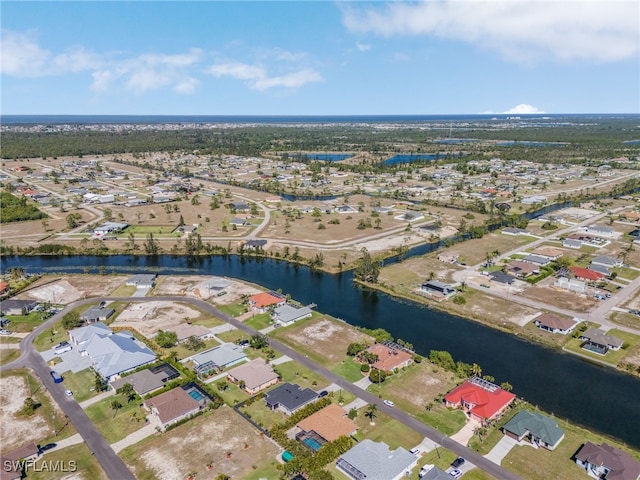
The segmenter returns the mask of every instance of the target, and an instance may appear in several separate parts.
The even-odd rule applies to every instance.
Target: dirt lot
[[[594,309],[598,304],[596,300],[591,296],[581,295],[571,292],[554,288],[549,285],[549,278],[537,285],[528,286],[521,294],[524,297],[544,302],[549,305],[560,308],[586,313]]]
[[[400,398],[413,405],[422,408],[427,404],[433,401],[439,395],[444,395],[453,388],[456,384],[453,374],[447,372],[441,368],[426,361],[415,365],[397,375],[398,379],[391,377],[395,380],[393,384],[393,394],[396,398]]]
[[[108,295],[126,281],[126,276],[100,275],[65,275],[64,278],[51,283],[52,277],[46,276],[37,283],[29,290],[18,295],[17,298],[28,298],[44,302],[48,301],[54,304],[66,304],[85,297]]]
[[[0,444],[3,450],[20,446],[30,441],[38,442],[52,433],[48,424],[40,415],[36,414],[30,417],[21,416],[15,415],[23,406],[24,399],[30,395],[29,389],[27,384],[22,376],[2,376],[0,379],[0,405],[2,405],[0,412]]]
[[[369,336],[356,330],[354,327],[326,317],[322,317],[288,328],[279,329],[271,335],[288,340],[292,343],[301,347],[305,350],[312,351],[327,362],[326,364],[335,365],[345,358],[348,345],[353,342],[360,342],[373,343],[373,339]]]
[[[146,337],[156,334],[158,330],[163,330],[178,325],[187,319],[192,320],[200,319],[204,314],[186,305],[170,302],[144,302],[146,303],[132,304],[126,307],[118,317],[111,325],[121,327],[132,327]]]
[[[242,295],[254,295],[262,291],[250,285],[231,279],[225,279],[232,283],[223,289],[225,295],[217,297],[218,290],[211,290],[202,284],[213,277],[210,276],[168,276],[159,278],[152,294],[157,296],[168,295],[181,295],[208,300],[215,304],[221,305],[237,303],[240,299]]]
[[[230,408],[223,407],[178,427],[163,435],[151,437],[123,451],[122,456],[138,478],[156,478],[162,480],[171,480],[182,479],[190,472],[197,472],[197,478],[213,478],[218,474],[223,473],[234,479],[246,477],[253,471],[252,465],[261,471],[267,470],[276,457],[279,449],[269,440],[258,435],[257,431]],[[205,467],[209,464],[213,465],[211,472]],[[227,459],[227,453],[231,453],[231,457]]]

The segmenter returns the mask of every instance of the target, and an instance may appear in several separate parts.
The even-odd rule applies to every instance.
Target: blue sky
[[[42,2],[1,1],[1,110],[3,114],[138,114],[267,115],[533,113],[640,113],[640,5],[637,1],[445,0],[418,2],[243,1],[223,2],[118,1]]]

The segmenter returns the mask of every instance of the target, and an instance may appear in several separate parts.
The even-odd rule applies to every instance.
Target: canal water
[[[2,257],[2,271],[19,266],[32,273],[82,273],[88,266],[96,274],[99,267],[106,267],[106,273],[129,274],[151,272],[162,274],[201,274],[233,277],[259,284],[270,289],[280,289],[302,303],[317,303],[317,309],[357,326],[387,329],[396,339],[401,338],[413,344],[418,354],[427,355],[432,349],[449,351],[456,360],[479,364],[485,373],[494,376],[498,384],[507,381],[512,384],[513,392],[554,415],[620,439],[630,446],[640,449],[640,380],[618,372],[501,332],[471,321],[354,286],[351,272],[335,275],[324,274],[276,260],[243,258],[238,256],[192,258],[168,256],[121,256],[26,257]],[[496,312],[496,316],[506,318],[509,312]]]

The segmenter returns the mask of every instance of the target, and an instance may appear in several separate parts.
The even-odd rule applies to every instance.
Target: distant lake
[[[550,142],[528,141],[504,141],[495,144],[498,146],[519,146],[542,147],[553,147],[564,146],[569,145],[569,143],[563,142]]]
[[[344,153],[306,153],[300,154],[289,155],[289,157],[296,158],[300,158],[309,160],[328,161],[332,162],[335,161],[341,161],[354,156],[352,154]]]
[[[392,165],[404,163],[409,163],[419,161],[432,161],[436,159],[436,154],[398,154],[384,161],[384,165]],[[440,158],[444,158],[442,155]]]
[[[640,139],[634,139],[636,140],[631,140],[621,142],[624,144],[638,144],[640,143]]]
[[[474,139],[468,138],[470,139],[462,138],[450,138],[446,139],[435,140],[431,143],[442,144],[454,144],[452,145],[458,144],[473,143],[481,141],[478,139]]]

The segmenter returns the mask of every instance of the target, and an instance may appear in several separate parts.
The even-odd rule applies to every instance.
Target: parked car
[[[418,456],[420,452],[420,449],[418,448],[412,448],[411,450],[410,448],[410,453],[414,455]]]
[[[462,472],[460,470],[456,469],[455,469],[451,471],[450,470],[449,475],[455,479],[457,479],[462,476]]]
[[[419,478],[423,478],[427,473],[433,469],[434,465],[430,464],[425,464],[421,469],[418,474]]]
[[[0,331],[0,335],[11,335],[11,331],[5,329],[1,329]]]
[[[465,459],[461,457],[458,457],[452,462],[450,466],[455,469],[456,469],[460,466],[465,463]]]
[[[55,383],[61,383],[63,380],[63,378],[55,371],[53,369],[50,373]]]
[[[390,407],[394,407],[395,406],[394,402],[393,402],[389,400],[384,400],[383,403],[388,406]]]
[[[65,389],[65,395],[69,397],[73,396],[73,392],[72,391],[67,389],[66,391]]]
[[[46,451],[56,447],[58,445],[55,443],[49,443],[42,446],[38,445],[37,449],[38,448],[40,452]]]
[[[328,395],[328,391],[326,390],[324,390],[320,392],[319,395],[320,398],[324,397]]]
[[[68,352],[72,350],[72,346],[67,342],[62,342],[62,343],[55,347],[54,353],[57,355],[60,354]]]

